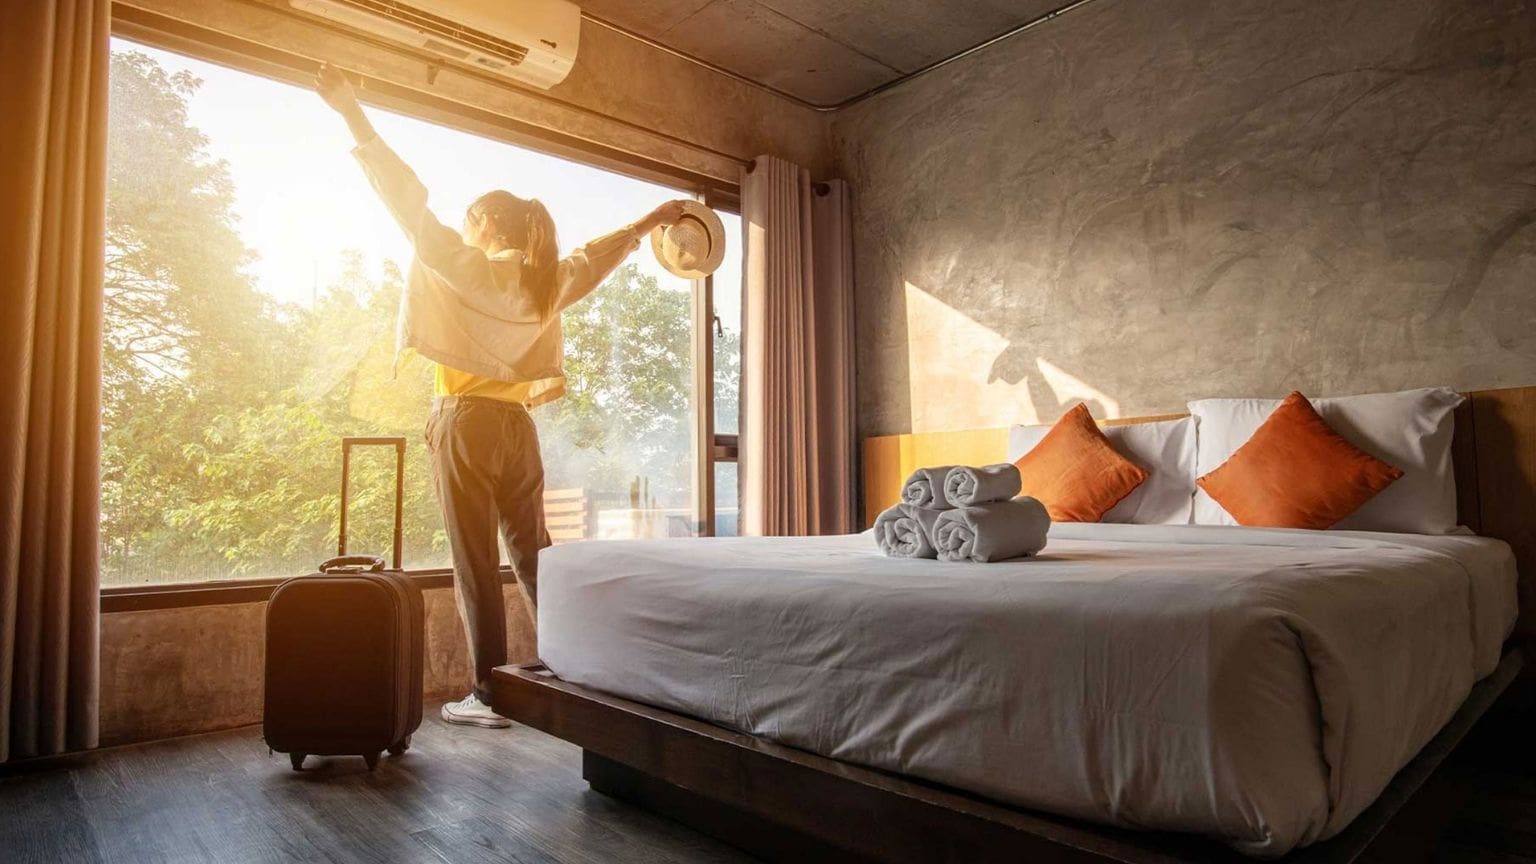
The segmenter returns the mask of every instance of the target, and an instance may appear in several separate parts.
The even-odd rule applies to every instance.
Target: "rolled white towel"
[[[980,467],[958,466],[951,469],[944,480],[944,491],[946,500],[952,507],[965,507],[1012,499],[1021,492],[1021,476],[1017,467],[1010,463],[999,463]]]
[[[916,506],[940,510],[952,508],[954,505],[945,498],[946,481],[949,474],[957,466],[938,466],[916,469],[904,482],[901,494],[902,502]]]
[[[962,561],[987,562],[1007,560],[1032,555],[1044,548],[1051,520],[1044,506],[1034,498],[1020,497],[1009,500],[942,511],[935,522],[932,537],[939,560],[955,562]]]
[[[936,558],[937,553],[932,541],[934,524],[941,511],[908,504],[896,504],[882,512],[875,521],[873,528],[877,545],[884,554],[891,557],[914,558]]]

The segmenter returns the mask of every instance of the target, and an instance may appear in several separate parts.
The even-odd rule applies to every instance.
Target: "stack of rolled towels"
[[[883,553],[891,557],[934,558],[945,561],[992,562],[1034,555],[1045,547],[1050,519],[1044,506],[1034,498],[1019,496],[1022,478],[1014,464],[978,466],[946,466],[918,469],[907,478],[902,490],[902,501],[878,515],[874,525],[876,542]]]

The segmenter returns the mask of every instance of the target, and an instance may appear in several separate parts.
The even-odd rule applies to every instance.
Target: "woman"
[[[630,226],[596,239],[564,259],[557,259],[555,227],[542,203],[499,190],[485,193],[468,208],[461,235],[439,223],[427,207],[427,192],[411,170],[382,142],[363,112],[345,75],[327,63],[316,80],[319,94],[346,122],[357,144],[354,153],[380,197],[412,243],[415,252],[401,306],[397,335],[397,356],[412,350],[437,363],[435,400],[426,430],[434,480],[453,554],[457,601],[467,634],[475,678],[473,693],[441,710],[449,723],[498,728],[511,724],[489,707],[490,670],[506,662],[506,631],[497,529],[508,547],[511,564],[531,610],[536,610],[538,552],[550,542],[544,526],[543,473],[536,430],[527,410],[564,394],[560,311],[590,293],[656,226],[673,224],[683,215],[681,202],[668,202]]]

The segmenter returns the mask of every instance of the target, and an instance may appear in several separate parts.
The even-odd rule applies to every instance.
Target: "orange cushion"
[[[1359,449],[1330,428],[1301,393],[1293,391],[1227,461],[1196,482],[1241,525],[1254,526],[1324,529],[1344,518],[1404,474],[1401,470]]]
[[[1035,447],[1015,462],[1021,474],[1022,494],[1036,498],[1044,505],[1053,521],[1070,522],[1097,522],[1109,510],[1138,487],[1148,476],[1147,471],[1117,452],[1094,421],[1086,406],[1080,403],[1062,417]]]

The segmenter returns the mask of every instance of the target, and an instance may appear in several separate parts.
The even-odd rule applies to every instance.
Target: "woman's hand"
[[[684,202],[680,200],[673,200],[664,203],[656,208],[640,220],[634,224],[633,229],[637,236],[648,234],[657,227],[675,224],[681,220],[685,214]]]
[[[359,111],[360,107],[354,90],[350,82],[341,70],[328,62],[321,65],[316,80],[316,90],[321,97],[332,109],[345,116]]]
[[[357,100],[355,92],[349,80],[341,70],[328,62],[322,64],[316,78],[316,90],[325,102],[344,118],[356,143],[362,146],[378,136]]]

